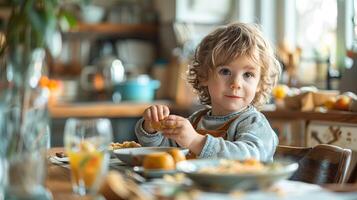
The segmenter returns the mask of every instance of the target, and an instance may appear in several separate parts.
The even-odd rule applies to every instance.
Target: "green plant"
[[[62,5],[69,3],[88,3],[88,0],[67,1],[61,0],[10,0],[11,14],[6,27],[5,40],[0,47],[0,55],[7,63],[1,63],[0,68],[1,73],[6,72],[7,76],[0,76],[6,80],[2,82],[7,84],[7,88],[1,91],[5,95],[0,95],[0,101],[4,106],[6,114],[0,117],[7,123],[4,123],[6,135],[5,141],[6,151],[8,156],[15,155],[16,153],[36,148],[37,142],[48,120],[47,109],[48,92],[44,91],[38,84],[43,72],[46,60],[44,48],[51,56],[56,56],[60,53],[62,42],[60,28],[69,27],[74,24],[74,18],[68,13],[62,9]],[[65,22],[68,26],[62,26]]]
[[[39,47],[43,47],[51,41],[49,40],[56,30],[56,16],[55,9],[57,5],[57,0],[12,0],[12,14],[9,21],[6,36],[6,42],[9,47],[13,47],[22,44],[26,45],[27,47],[31,49]]]
[[[6,40],[4,45],[0,47],[0,55],[2,55],[6,49],[10,51],[10,53],[14,51],[20,46],[26,49],[21,49],[21,51],[30,52],[34,49],[39,48],[47,48],[52,55],[56,55],[59,54],[59,49],[58,45],[62,43],[59,32],[60,28],[67,29],[75,25],[76,23],[75,19],[71,13],[67,12],[63,9],[63,5],[70,4],[88,4],[91,0],[15,0],[11,0],[10,5],[12,10],[10,18],[8,22],[6,33]]]

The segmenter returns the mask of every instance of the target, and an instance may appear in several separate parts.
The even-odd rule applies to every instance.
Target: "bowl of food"
[[[225,192],[237,189],[238,190],[250,190],[266,188],[278,181],[289,177],[298,169],[298,164],[293,162],[285,161],[277,161],[273,163],[264,163],[251,159],[243,161],[237,160],[215,159],[202,159],[198,160],[188,160],[177,163],[176,168],[179,172],[185,173],[198,187],[212,191]]]
[[[114,154],[118,159],[131,166],[141,166],[145,157],[146,156],[150,154],[164,152],[168,152],[168,153],[174,149],[179,149],[185,156],[189,151],[190,150],[184,148],[170,147],[139,147],[137,148],[131,148],[115,149],[113,152]]]

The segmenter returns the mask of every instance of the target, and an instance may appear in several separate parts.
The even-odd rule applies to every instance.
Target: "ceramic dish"
[[[192,181],[202,189],[206,189],[211,191],[226,192],[236,189],[239,190],[250,190],[266,188],[270,186],[276,182],[280,180],[289,178],[298,168],[298,164],[296,163],[285,161],[279,161],[275,162],[278,166],[265,171],[253,173],[213,173],[199,172],[204,167],[214,167],[220,165],[221,160],[217,159],[207,160],[209,159],[203,159],[201,160],[190,160],[184,161],[177,163],[176,168],[178,172],[182,172],[186,174]]]
[[[160,86],[160,81],[156,80],[150,79],[150,77],[146,75],[141,75],[137,77],[136,78],[124,81],[114,85],[116,93],[118,91],[121,96],[121,100],[124,101],[145,102],[152,101],[154,98],[155,94],[155,90],[159,88]]]
[[[137,148],[133,148],[117,149],[113,151],[113,152],[118,159],[131,166],[136,166],[141,165],[143,159],[145,155],[156,152],[167,152],[171,149],[177,147],[139,147]],[[184,148],[179,148],[184,155],[186,155],[187,154],[189,150]]]
[[[64,157],[52,156],[53,159],[59,162],[64,163],[69,163],[69,158],[68,157]]]
[[[141,174],[147,178],[161,178],[166,174],[173,174],[177,173],[177,170],[153,170],[155,169],[151,170],[145,169],[143,167],[135,166],[134,168],[133,166],[133,171],[137,172],[137,173]]]

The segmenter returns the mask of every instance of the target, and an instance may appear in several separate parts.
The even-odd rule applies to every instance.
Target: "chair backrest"
[[[352,170],[348,180],[348,183],[356,183],[357,185],[357,165],[356,163]]]
[[[297,162],[301,159],[311,150],[312,150],[312,147],[300,147],[292,146],[278,145],[277,150],[276,148],[275,158],[279,158],[288,159]]]
[[[349,166],[351,158],[352,153],[350,149],[345,149],[333,145],[323,144],[319,144],[312,148],[308,147],[300,147],[278,146],[275,156],[276,158],[281,157],[291,159],[299,163],[299,167],[297,171],[293,174],[290,180],[296,180],[305,182],[318,184],[337,183],[342,183],[346,182],[346,178],[347,170]]]

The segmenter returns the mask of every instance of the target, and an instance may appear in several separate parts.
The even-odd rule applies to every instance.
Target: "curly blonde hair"
[[[202,104],[211,105],[211,98],[207,86],[203,86],[201,83],[208,80],[208,76],[212,73],[216,67],[231,63],[233,60],[241,56],[248,56],[260,67],[261,71],[260,79],[257,92],[252,102],[253,105],[258,108],[267,102],[273,87],[277,84],[281,69],[280,65],[275,56],[273,49],[263,35],[257,24],[233,23],[226,26],[220,27],[205,37],[200,43],[196,49],[192,63],[189,66],[187,73],[187,81],[191,84],[195,91],[197,93]]]

